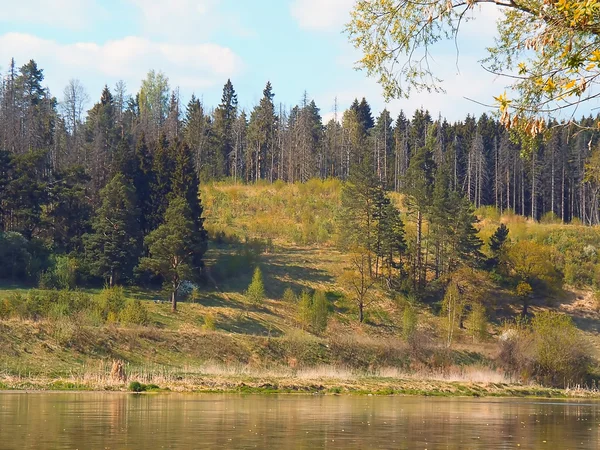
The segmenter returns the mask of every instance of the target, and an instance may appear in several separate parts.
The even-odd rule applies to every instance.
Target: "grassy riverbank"
[[[135,378],[147,381],[147,383],[117,381],[105,373],[88,373],[83,376],[72,375],[67,377],[49,378],[37,376],[0,376],[0,390],[41,391],[104,391],[108,392],[139,391],[149,393],[179,392],[190,393],[291,394],[427,396],[448,397],[526,397],[549,398],[600,398],[600,391],[587,389],[555,389],[534,385],[526,385],[504,381],[496,374],[485,373],[441,374],[402,374],[392,369],[378,374],[360,374],[333,368],[321,367],[297,371],[293,374],[285,371],[232,371],[207,368],[194,374],[190,373],[177,375],[156,373],[132,374],[131,381]],[[498,378],[495,382],[479,380],[479,378]]]

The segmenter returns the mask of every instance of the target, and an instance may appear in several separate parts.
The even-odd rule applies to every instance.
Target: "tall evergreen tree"
[[[87,235],[85,241],[87,258],[94,274],[107,280],[110,287],[115,285],[121,278],[130,276],[139,256],[139,237],[140,232],[136,204],[135,190],[128,180],[121,174],[116,174],[100,192],[101,204],[92,221],[92,233]]]

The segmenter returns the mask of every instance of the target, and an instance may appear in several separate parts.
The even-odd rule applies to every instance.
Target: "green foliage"
[[[561,387],[566,387],[585,382],[589,372],[590,358],[589,350],[580,333],[573,323],[570,317],[556,312],[545,311],[537,314],[533,319],[530,326],[522,325],[513,329],[513,336],[502,341],[500,358],[506,369],[515,373],[526,379],[532,378],[546,385]]]
[[[282,299],[285,303],[294,304],[296,303],[297,299],[297,297],[293,290],[289,287],[287,287],[284,292],[283,295]]]
[[[303,291],[300,297],[297,307],[297,311],[298,321],[303,329],[311,329],[314,333],[321,334],[326,330],[329,318],[329,302],[324,291],[318,290],[311,295],[308,291]]]
[[[541,216],[540,222],[544,224],[559,224],[563,221],[552,211],[548,211]]]
[[[216,320],[213,314],[207,314],[204,316],[204,320],[203,329],[207,331],[215,331],[216,329]]]
[[[481,304],[475,304],[471,306],[471,310],[468,316],[467,320],[469,328],[469,331],[474,340],[479,341],[485,340],[488,335],[488,320],[486,312],[485,306]]]
[[[26,279],[31,275],[29,268],[30,267],[31,255],[28,249],[28,242],[21,234],[12,232],[0,233],[0,278],[13,280]]]
[[[170,284],[172,308],[176,311],[177,303],[177,293],[183,281],[194,281],[199,279],[202,261],[202,256],[206,250],[206,235],[204,230],[198,229],[197,224],[191,215],[191,209],[184,198],[178,197],[172,199],[165,213],[164,222],[147,236],[144,241],[148,248],[149,256],[141,259],[139,268],[161,276]]]
[[[311,326],[313,317],[312,310],[312,297],[308,291],[303,291],[300,296],[298,304],[298,321],[303,329],[307,329]]]
[[[491,237],[490,236],[489,246],[493,256],[499,258],[501,253],[504,248],[506,241],[508,237],[509,231],[508,227],[502,222]]]
[[[414,305],[410,302],[406,302],[403,313],[402,318],[402,338],[407,342],[411,342],[414,338],[417,330],[418,322],[418,316],[417,311]]]
[[[123,288],[119,286],[110,287],[106,285],[104,288],[96,298],[98,310],[104,322],[117,322],[122,310],[125,308],[126,302]]]
[[[133,381],[129,383],[128,389],[129,391],[138,393],[146,391],[146,385],[143,384],[137,381]]]
[[[77,258],[70,256],[62,255],[54,258],[54,263],[50,270],[44,272],[40,275],[39,286],[43,289],[50,289],[54,288],[59,289],[75,289],[77,282],[77,277],[79,266],[79,261]]]
[[[264,301],[266,297],[265,289],[263,279],[262,273],[259,267],[257,266],[254,271],[251,283],[249,285],[245,295],[249,302],[255,305],[260,306]]]
[[[312,300],[312,324],[313,330],[317,333],[323,333],[327,327],[328,320],[329,316],[329,306],[327,298],[324,291],[318,290],[314,292]]]
[[[147,325],[149,322],[149,316],[148,311],[146,307],[139,299],[127,301],[125,307],[121,310],[119,315],[121,323],[131,325]]]
[[[537,284],[542,284],[548,287],[558,287],[562,282],[562,275],[557,271],[553,261],[556,259],[551,248],[536,243],[532,241],[523,241],[510,247],[507,254],[507,262],[517,279],[529,283],[533,287]]]
[[[95,275],[105,278],[111,286],[117,283],[121,276],[130,276],[139,256],[139,241],[140,231],[138,221],[138,211],[136,207],[136,197],[134,189],[122,174],[116,174],[100,193],[102,202],[92,222],[93,233],[86,236],[87,257]]]

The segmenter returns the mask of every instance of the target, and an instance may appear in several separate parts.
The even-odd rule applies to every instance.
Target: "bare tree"
[[[83,121],[86,106],[89,101],[89,97],[82,83],[77,79],[71,79],[65,88],[63,94],[63,100],[60,105],[64,118],[65,126],[67,133],[67,139],[66,146],[67,156],[69,160],[77,164],[84,162],[79,160],[79,154],[78,149],[80,141],[79,136],[79,127]]]

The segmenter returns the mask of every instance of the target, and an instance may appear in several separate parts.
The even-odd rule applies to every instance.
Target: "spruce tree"
[[[127,179],[122,174],[118,174],[100,191],[101,204],[92,221],[92,233],[86,236],[85,242],[87,258],[94,274],[108,280],[109,286],[114,286],[120,278],[129,276],[137,262],[139,254],[139,227],[135,191]]]
[[[154,184],[153,159],[146,142],[145,135],[142,131],[135,148],[135,155],[132,182],[136,192],[137,204],[140,213],[139,218],[140,224],[140,228],[144,236],[151,232],[153,221],[153,193],[152,191]]]
[[[233,128],[237,115],[237,95],[229,78],[223,89],[221,103],[214,113],[214,123],[213,127],[216,141],[216,145],[220,154],[220,160],[225,166],[221,168],[221,172],[226,176],[231,176],[233,172],[232,168],[234,149],[234,141]]]
[[[156,145],[153,156],[152,167],[151,190],[152,212],[149,221],[150,229],[155,229],[159,226],[163,219],[168,205],[168,196],[171,190],[171,178],[174,165],[170,148],[165,134],[161,133]]]
[[[252,280],[246,292],[246,297],[253,305],[259,306],[263,303],[266,297],[263,279],[262,272],[259,267],[256,267],[253,274]]]

